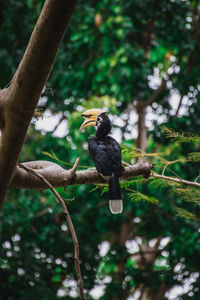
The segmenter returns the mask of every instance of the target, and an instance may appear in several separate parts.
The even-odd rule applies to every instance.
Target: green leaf
[[[52,282],[57,282],[57,283],[61,281],[61,276],[60,275],[56,275],[52,277]]]

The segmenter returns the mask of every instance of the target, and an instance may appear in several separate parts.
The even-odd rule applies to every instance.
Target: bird
[[[121,149],[119,144],[113,137],[109,136],[111,129],[111,122],[107,114],[103,110],[94,108],[86,111],[82,113],[82,117],[85,119],[80,128],[80,130],[87,127],[92,126],[96,126],[96,131],[95,136],[90,136],[88,143],[88,147],[89,153],[100,176],[105,180],[109,181],[109,205],[111,213],[116,214],[121,213],[123,209],[123,203],[121,197],[121,193],[120,189],[119,178],[122,174],[122,166]]]

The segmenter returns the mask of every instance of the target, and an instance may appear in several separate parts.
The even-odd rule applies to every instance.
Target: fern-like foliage
[[[159,200],[157,198],[149,196],[139,192],[139,191],[134,190],[130,190],[131,192],[130,191],[129,196],[131,200],[132,201],[136,202],[143,201],[148,202],[154,204],[158,204],[159,202]]]
[[[188,156],[189,160],[194,161],[195,162],[200,161],[200,153],[198,152],[192,152],[194,153],[190,153]]]
[[[101,191],[101,195],[102,195],[106,192],[108,191],[108,184],[96,184],[95,183],[94,188],[91,189],[90,192],[93,192],[99,189]]]
[[[138,185],[143,183],[146,182],[146,178],[145,180],[142,176],[138,177],[135,177],[134,179],[122,181],[120,183],[120,187],[126,189],[128,189],[130,187],[134,187],[138,186]]]
[[[54,160],[60,163],[67,165],[71,167],[73,167],[73,164],[65,162],[59,159],[53,151],[51,151],[51,153],[43,151],[42,154],[44,154],[44,155],[49,157]],[[89,168],[86,166],[80,166],[79,164],[78,168],[82,168],[87,169]]]
[[[181,143],[192,143],[196,144],[200,143],[200,137],[197,135],[193,133],[189,133],[181,132],[183,133],[178,133],[175,131],[166,127],[167,126],[162,126],[162,130],[164,131],[166,137],[169,138],[173,139]]]
[[[145,157],[151,158],[158,158],[162,160],[162,158],[160,158],[166,154],[162,153],[155,152],[151,153],[147,153],[130,145],[124,144],[121,145],[122,154],[123,158],[128,162],[130,163],[133,159],[141,159]]]
[[[173,182],[162,178],[155,178],[151,177],[147,180],[149,180],[149,185],[150,185],[154,188],[158,188],[162,189],[165,188],[174,187],[175,189],[182,186],[182,184],[177,182]]]
[[[197,204],[198,205],[200,205],[200,189],[199,189],[192,187],[186,187],[188,188],[182,187],[172,187],[172,189],[171,189],[173,194],[178,196],[178,198],[184,201]]]
[[[191,219],[195,221],[199,220],[198,219],[196,215],[186,210],[176,206],[174,207],[176,211],[178,216],[183,217],[181,218]]]

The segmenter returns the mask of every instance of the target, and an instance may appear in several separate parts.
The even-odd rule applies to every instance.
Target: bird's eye
[[[99,117],[97,117],[97,121],[101,121],[101,118]]]

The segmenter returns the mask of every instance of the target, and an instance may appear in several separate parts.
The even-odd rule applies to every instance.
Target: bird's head
[[[105,113],[100,109],[91,109],[89,110],[88,110],[83,113],[82,112],[82,117],[84,117],[84,119],[85,119],[80,128],[80,130],[87,127],[92,126],[97,126],[101,123],[102,119],[102,117],[101,115]]]

